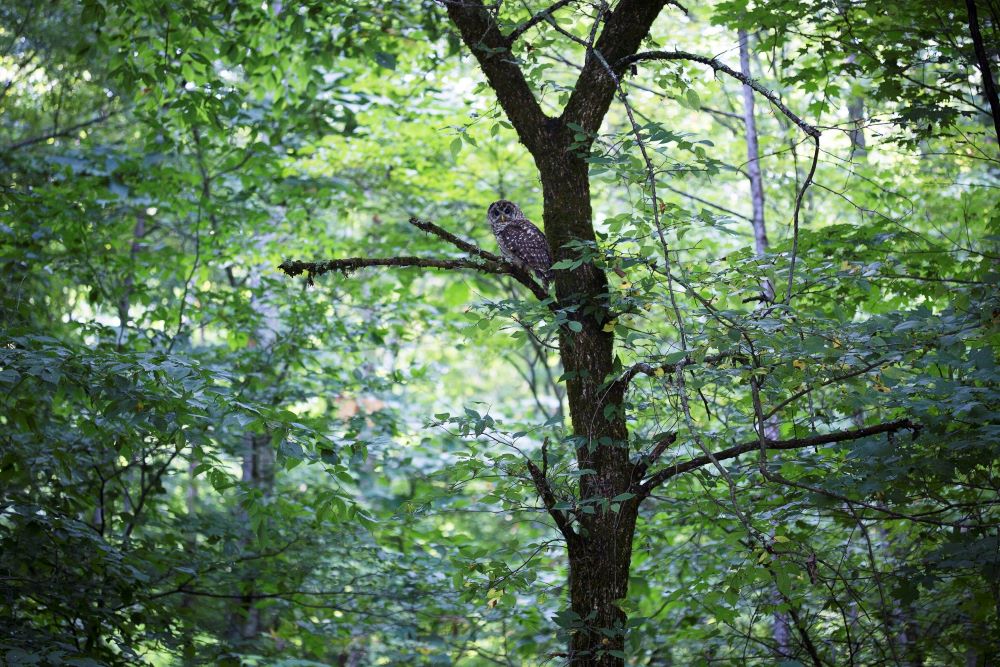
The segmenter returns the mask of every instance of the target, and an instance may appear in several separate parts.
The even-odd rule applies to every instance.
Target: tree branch
[[[418,219],[413,215],[408,222],[425,232],[437,236],[465,252],[479,257],[490,262],[501,264],[508,262],[502,257],[484,250],[477,246],[462,239],[431,222]]]
[[[765,440],[766,450],[782,450],[797,449],[854,440],[875,435],[903,430],[918,431],[920,426],[908,419],[903,419],[895,421],[857,429],[788,440]],[[695,457],[660,470],[652,475],[640,486],[643,496],[648,496],[650,492],[670,478],[696,469],[712,463],[712,458],[718,461],[736,458],[746,453],[760,450],[762,444],[756,439],[714,453],[711,457],[707,455]]]
[[[674,373],[681,366],[686,368],[697,363],[689,356],[677,362],[656,365],[643,362],[634,364],[613,382],[626,388],[634,378],[640,375],[647,375],[653,377],[659,377]],[[714,365],[726,360],[735,358],[733,354],[725,353],[707,356],[699,363],[710,365]]]
[[[545,475],[532,460],[526,458],[526,463],[534,485],[544,505],[568,544],[576,539],[577,535],[573,529],[566,515],[560,510],[555,509],[556,499]]]
[[[812,136],[814,143],[814,152],[810,170],[797,195],[793,212],[793,232],[787,289],[785,297],[785,305],[789,304],[792,296],[795,265],[798,252],[799,230],[800,212],[805,193],[812,182],[817,167],[820,148],[819,135]]]
[[[634,474],[634,478],[640,480],[648,470],[677,439],[677,433],[670,432],[660,436],[660,438],[655,444],[649,454],[643,457],[636,466]]]
[[[69,136],[86,127],[104,122],[119,112],[118,110],[113,110],[109,111],[101,111],[94,117],[88,120],[60,129],[55,129],[45,134],[20,140],[4,147],[0,149],[0,153],[7,153],[55,138]]]
[[[408,256],[384,258],[366,258],[358,257],[310,262],[295,260],[286,260],[277,267],[289,276],[293,277],[306,273],[308,282],[317,276],[333,271],[338,271],[346,275],[363,268],[380,266],[393,267],[409,267],[432,268],[447,270],[467,269],[480,271],[486,273],[503,274],[508,272],[502,267],[468,259],[439,259]]]
[[[545,146],[543,131],[548,119],[535,98],[511,50],[509,40],[500,31],[493,16],[479,0],[447,3],[447,12],[451,21],[459,30],[462,39],[476,58],[507,117],[514,126],[520,140],[534,156],[542,153]]]
[[[583,68],[574,86],[561,118],[565,122],[579,124],[589,135],[597,132],[609,108],[617,86],[613,77],[609,76],[602,61],[610,63],[618,62],[635,53],[666,2],[662,0],[622,0],[607,16],[605,26],[593,48],[588,50]]]
[[[532,273],[527,268],[504,257],[496,255],[466,241],[429,221],[421,220],[414,216],[409,219],[409,223],[426,232],[435,235],[467,253],[497,265],[501,268],[502,272],[510,275],[529,289],[540,300],[544,301],[550,297],[547,290],[534,279]]]
[[[657,60],[682,60],[695,62],[710,66],[716,72],[720,71],[740,81],[760,94],[767,99],[787,117],[811,137],[816,138],[820,137],[820,130],[803,120],[782,103],[776,94],[760,85],[756,80],[744,75],[740,72],[729,67],[717,59],[682,51],[650,51],[627,56],[616,61],[614,65],[617,72],[624,72],[628,66],[642,61]]]
[[[488,252],[454,235],[431,222],[411,217],[409,222],[421,230],[439,237],[478,259],[444,259],[406,256],[383,258],[367,258],[359,257],[316,261],[286,260],[277,267],[291,278],[306,273],[307,284],[312,284],[314,277],[333,271],[338,271],[346,275],[366,267],[411,267],[447,270],[470,270],[499,275],[509,275],[526,287],[542,302],[552,298],[543,286],[537,282],[525,268],[506,259]],[[555,309],[555,304],[550,302],[550,309]]]
[[[792,394],[770,409],[767,413],[763,415],[763,419],[767,421],[785,407],[790,404],[809,393],[832,384],[864,374],[889,362],[888,358],[882,358],[877,361],[866,365],[861,368],[853,370],[848,373],[830,378],[817,384],[809,386]]]
[[[990,61],[985,48],[979,25],[975,0],[966,0],[969,28],[975,51],[977,64],[980,71],[983,83],[983,91],[989,103],[992,117],[998,140],[1000,142],[1000,100],[990,67]]]

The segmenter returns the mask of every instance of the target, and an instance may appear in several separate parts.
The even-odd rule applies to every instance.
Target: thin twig
[[[504,40],[509,47],[526,32],[536,25],[549,19],[555,11],[577,0],[559,0],[552,5],[538,12],[525,21],[514,28],[509,34],[504,37]]]
[[[780,100],[776,94],[760,85],[757,81],[726,65],[717,59],[682,51],[652,51],[639,53],[623,58],[615,63],[615,71],[624,72],[629,65],[642,61],[657,60],[678,60],[691,61],[710,66],[716,73],[720,71],[742,82],[766,98],[808,135],[815,138],[820,137],[820,131],[814,126],[806,122],[793,112]]]
[[[798,249],[799,233],[799,218],[803,199],[806,191],[812,182],[817,166],[820,148],[819,139],[819,135],[812,136],[815,144],[813,157],[810,170],[801,188],[798,193],[793,214],[793,233],[792,248],[789,269],[787,292],[785,296],[785,305],[789,304],[791,299],[793,286],[794,272]]]

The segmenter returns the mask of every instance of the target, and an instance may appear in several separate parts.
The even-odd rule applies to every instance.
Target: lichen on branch
[[[540,300],[544,301],[551,298],[545,288],[534,279],[526,269],[460,238],[431,222],[411,217],[409,223],[426,232],[437,236],[471,256],[470,258],[440,258],[409,256],[386,257],[382,258],[361,257],[308,261],[287,259],[277,267],[287,275],[293,277],[305,274],[307,284],[312,285],[315,277],[334,271],[340,272],[346,277],[363,268],[377,267],[422,268],[445,270],[469,270],[498,275],[509,275],[526,287]]]

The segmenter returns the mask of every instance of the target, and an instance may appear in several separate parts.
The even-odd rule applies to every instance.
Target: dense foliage
[[[557,247],[559,272],[601,271],[609,280],[596,329],[614,336],[614,374],[592,380],[624,398],[600,406],[600,418],[628,423],[628,442],[584,442],[572,425],[567,388],[577,377],[560,365],[560,348],[599,317],[562,291],[543,301],[504,272],[378,267],[291,278],[276,268],[287,259],[465,257],[454,245],[407,222],[413,215],[494,252],[485,209],[495,198],[513,199],[546,230],[539,173],[447,11],[457,3],[90,0],[79,3],[13,0],[0,6],[0,398],[0,661],[10,665],[223,664],[592,664],[566,652],[567,638],[590,626],[571,606],[567,552],[557,515],[586,537],[587,517],[638,514],[625,600],[628,628],[607,629],[609,658],[635,664],[991,665],[1000,661],[1000,366],[1000,151],[968,12],[978,4],[977,28],[995,81],[1000,50],[1000,9],[995,2],[726,2],[664,7],[640,49],[718,57],[635,60],[616,82],[616,98],[598,131],[569,127],[588,168],[596,240]],[[558,117],[592,51],[602,1],[489,5],[543,111]],[[633,492],[589,496],[579,455],[623,446],[639,474]],[[747,133],[759,138],[768,247],[754,246]],[[715,65],[740,70],[740,32],[749,33],[749,81],[756,85],[756,129],[747,130],[742,82]],[[544,465],[553,502],[541,498],[535,472]]]

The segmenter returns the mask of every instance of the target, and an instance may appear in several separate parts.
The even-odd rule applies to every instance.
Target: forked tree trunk
[[[566,377],[567,397],[579,470],[578,504],[572,514],[554,509],[554,498],[542,471],[533,468],[531,476],[567,542],[570,570],[569,603],[581,623],[572,634],[569,644],[569,664],[576,666],[618,667],[624,664],[624,632],[626,615],[618,603],[626,594],[639,497],[625,498],[621,495],[637,489],[636,468],[629,460],[628,434],[623,405],[624,388],[618,383],[605,383],[614,371],[614,334],[603,330],[608,320],[608,280],[603,270],[589,261],[574,269],[555,272],[556,295],[562,308],[572,307],[573,327],[564,327],[560,336],[560,354]],[[447,4],[448,14],[478,62],[519,138],[534,158],[542,183],[544,202],[543,227],[555,260],[575,258],[578,251],[565,247],[572,242],[595,243],[588,166],[581,153],[589,153],[588,147],[579,145],[574,136],[581,131],[595,137],[615,94],[618,75],[609,74],[610,65],[636,52],[666,0],[622,0],[600,15],[601,33],[588,52],[583,69],[560,117],[545,115],[510,49],[517,34],[502,34],[494,16],[480,0]]]

